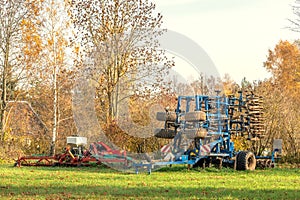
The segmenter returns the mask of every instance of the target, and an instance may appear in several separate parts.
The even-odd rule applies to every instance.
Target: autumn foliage
[[[82,103],[84,107],[93,108],[88,112],[95,112],[98,122],[108,139],[121,148],[140,153],[158,150],[168,141],[154,137],[153,128],[163,128],[155,119],[156,111],[163,111],[165,107],[176,108],[176,95],[202,94],[214,95],[216,90],[221,90],[221,95],[230,95],[240,91],[253,91],[264,98],[266,137],[257,143],[259,152],[272,149],[272,141],[277,138],[283,139],[283,150],[287,158],[299,158],[300,102],[299,90],[300,78],[300,55],[299,42],[279,41],[275,48],[268,51],[264,67],[270,72],[271,77],[262,81],[249,82],[241,77],[242,83],[235,83],[227,73],[224,77],[209,77],[200,73],[199,78],[186,84],[167,79],[170,70],[175,64],[172,58],[168,58],[165,51],[159,48],[158,37],[166,32],[162,28],[162,14],[156,12],[154,3],[147,0],[134,1],[120,0],[107,0],[101,1],[87,0],[74,0],[70,1],[58,0],[5,0],[0,2],[0,48],[0,129],[1,133],[0,144],[0,160],[21,154],[38,153],[51,153],[59,152],[65,147],[66,137],[75,134],[86,134],[96,139],[100,136],[99,130],[88,131],[77,127],[76,120],[80,119],[87,127],[92,126],[87,122],[89,113],[82,113],[78,116],[73,116],[77,105]],[[92,84],[94,91],[90,101],[74,102],[74,93],[84,96],[86,91],[78,91],[75,87],[79,78],[83,79]],[[235,136],[234,140],[238,149],[248,148],[250,144],[244,138]],[[93,104],[94,107],[88,107],[87,102]]]

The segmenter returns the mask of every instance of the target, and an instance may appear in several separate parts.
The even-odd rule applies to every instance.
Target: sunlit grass
[[[149,175],[145,173],[137,174],[127,174],[119,172],[106,168],[92,167],[81,168],[41,167],[27,167],[15,168],[8,165],[0,165],[0,199],[300,199],[300,169],[280,169],[258,170],[250,172],[246,171],[235,171],[231,169],[225,169],[219,170],[214,168],[210,168],[205,170],[187,170],[185,166],[172,167],[171,169],[163,169]]]

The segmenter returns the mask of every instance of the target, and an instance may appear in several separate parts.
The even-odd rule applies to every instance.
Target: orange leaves
[[[66,62],[66,49],[68,45],[67,37],[70,36],[68,28],[70,27],[70,23],[67,18],[67,14],[64,7],[63,3],[61,1],[49,0],[29,0],[33,5],[30,4],[28,7],[29,13],[32,13],[28,17],[21,22],[22,37],[24,44],[23,51],[25,55],[25,59],[26,65],[30,66],[34,66],[38,68],[42,65],[39,63],[44,63],[43,66],[52,66],[55,61],[59,62],[59,66]],[[54,64],[57,65],[58,63]]]
[[[265,63],[265,67],[269,70],[275,75],[276,75],[276,69],[280,70],[282,73],[283,69],[288,69],[297,68],[297,65],[299,65],[299,62],[297,58],[299,57],[300,53],[298,46],[296,44],[292,44],[287,41],[280,41],[276,46],[274,50],[273,51],[269,50],[269,54],[268,59]]]
[[[26,3],[27,7],[29,11],[30,15],[36,16],[40,15],[40,11],[41,5],[42,4],[44,0],[27,0]]]
[[[23,19],[20,24],[22,32],[22,39],[24,44],[23,48],[23,52],[25,56],[25,60],[24,61],[26,64],[27,68],[31,66],[32,66],[32,62],[34,62],[39,55],[42,50],[42,40],[37,30],[36,25],[31,19]]]
[[[300,52],[299,48],[296,43],[291,43],[287,41],[280,41],[273,50],[269,50],[269,54],[267,60],[264,64],[267,70],[271,72],[273,76],[273,78],[276,84],[277,84],[281,87],[290,91],[292,91],[299,87],[300,78],[299,73],[300,75]]]

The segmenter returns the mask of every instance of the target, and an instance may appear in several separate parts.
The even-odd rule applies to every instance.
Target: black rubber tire
[[[205,163],[205,159],[200,159],[199,161],[194,164],[193,163],[193,168],[203,167]]]
[[[176,134],[175,130],[162,129],[159,129],[155,130],[155,137],[160,138],[168,139],[172,139],[174,138]]]
[[[249,171],[255,170],[256,165],[256,161],[255,156],[252,152],[244,151],[242,151],[238,153],[237,158],[237,170],[251,170]]]

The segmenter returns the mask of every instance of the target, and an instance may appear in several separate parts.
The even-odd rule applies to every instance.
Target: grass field
[[[65,168],[61,167],[27,167],[15,168],[9,165],[0,165],[0,199],[300,199],[300,169],[275,169],[248,171],[234,171],[231,169],[225,169],[219,170],[214,168],[210,168],[205,170],[195,169],[188,171],[185,166],[181,166],[162,169],[149,175],[145,173],[139,174],[127,174],[102,167]]]

